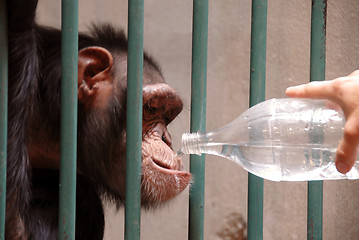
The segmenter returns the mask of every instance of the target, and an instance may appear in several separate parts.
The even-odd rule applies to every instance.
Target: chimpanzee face
[[[79,88],[78,92],[79,100],[79,122],[78,147],[79,157],[78,161],[79,171],[94,181],[104,193],[118,202],[122,202],[125,196],[126,142],[127,55],[123,53],[117,53],[113,54],[104,48],[96,47],[90,47],[79,51],[79,74],[78,82]],[[152,206],[170,199],[182,192],[189,184],[191,180],[191,174],[183,170],[182,160],[173,152],[171,137],[166,126],[181,112],[183,105],[181,98],[170,86],[165,83],[163,77],[158,68],[151,60],[145,58],[143,73],[143,123],[142,154],[142,204]]]

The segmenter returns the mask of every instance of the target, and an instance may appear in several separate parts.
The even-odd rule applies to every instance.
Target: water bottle
[[[345,179],[359,179],[359,165],[357,160],[352,170],[345,174],[339,173],[335,166],[335,155],[336,149],[343,135],[345,120],[344,114],[339,107],[333,107],[334,103],[322,100],[284,98],[268,100],[253,106],[228,125],[214,131],[205,133],[186,133],[182,135],[182,147],[180,151],[185,154],[212,154],[229,159],[241,166],[249,172],[262,178],[274,181],[299,181]]]

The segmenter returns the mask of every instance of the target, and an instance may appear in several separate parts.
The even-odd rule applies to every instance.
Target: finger
[[[313,98],[320,99],[327,98],[331,97],[333,92],[332,81],[316,81],[301,85],[287,88],[285,94],[290,97],[305,98]]]
[[[354,164],[356,160],[357,154],[357,145],[354,146],[349,144],[343,143],[341,143],[337,150],[335,163],[337,169],[340,173],[345,174],[350,171]]]
[[[359,70],[356,70],[354,71],[347,76],[351,77],[354,76],[358,76],[359,74]]]
[[[357,125],[351,125],[347,123],[344,130],[344,135],[338,147],[336,155],[336,167],[338,171],[344,174],[348,172],[353,166],[356,160],[357,156],[357,152],[359,141],[358,142],[359,136],[359,132],[357,127],[354,127]]]

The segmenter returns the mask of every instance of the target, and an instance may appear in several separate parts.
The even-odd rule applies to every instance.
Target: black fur
[[[34,170],[32,180],[32,194],[31,205],[28,213],[30,217],[27,227],[29,239],[58,239],[58,203],[59,193],[58,189],[59,181],[59,172],[55,170]],[[76,239],[102,239],[104,230],[104,218],[102,208],[102,203],[93,184],[81,175],[77,175],[77,187],[76,212],[77,216],[76,221]]]
[[[30,167],[27,147],[29,143],[30,131],[45,130],[50,140],[58,141],[60,133],[60,102],[61,70],[61,31],[54,29],[40,26],[35,23],[35,14],[37,1],[23,1],[7,0],[8,14],[9,68],[9,110],[8,143],[7,198],[6,227],[6,239],[20,239],[49,240],[58,238],[58,197],[59,173],[55,170],[34,170]],[[101,149],[109,149],[116,152],[118,147],[118,134],[124,135],[125,123],[125,89],[121,88],[117,96],[112,98],[107,115],[111,121],[99,120],[96,112],[84,117],[83,109],[79,105],[78,150],[78,168],[83,174],[77,176],[77,192],[76,239],[102,239],[104,230],[104,219],[101,196],[105,195],[120,205],[125,198],[107,186],[104,172],[111,171],[111,158]],[[98,25],[93,27],[89,34],[79,34],[79,49],[91,46],[102,46],[114,53],[115,57],[127,52],[127,40],[124,33],[115,29],[109,25]],[[145,54],[145,64],[149,64],[159,72],[159,66]],[[99,130],[95,128],[105,129],[100,137]],[[126,85],[121,79],[122,87]],[[92,149],[91,154],[86,150]],[[123,74],[117,78],[124,78]]]

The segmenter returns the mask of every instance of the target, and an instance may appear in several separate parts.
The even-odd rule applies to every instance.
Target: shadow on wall
[[[226,217],[224,225],[221,230],[216,234],[223,240],[247,240],[247,225],[242,215],[237,213],[232,213]]]

